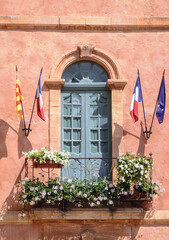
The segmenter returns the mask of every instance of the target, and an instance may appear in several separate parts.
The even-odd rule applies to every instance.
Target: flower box
[[[55,163],[54,161],[50,160],[46,160],[46,161],[41,163],[37,161],[36,162],[33,160],[32,159],[33,165],[33,167],[36,168],[61,168],[64,166],[61,164]]]

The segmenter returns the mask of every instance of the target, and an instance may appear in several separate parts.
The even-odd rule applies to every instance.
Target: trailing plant
[[[52,147],[50,148],[45,147],[41,148],[41,151],[35,150],[34,150],[27,152],[23,152],[23,153],[26,157],[27,158],[34,161],[34,162],[45,163],[46,163],[47,160],[52,161],[52,162],[66,166],[69,165],[69,153],[67,152],[61,151],[63,152],[59,152],[55,150],[54,151]]]
[[[42,202],[48,204],[54,205],[57,203],[61,203],[62,201],[66,201],[74,204],[75,206],[80,207],[87,205],[90,207],[98,207],[102,206],[103,201],[107,206],[114,205],[114,203],[117,199],[116,188],[112,183],[105,179],[100,179],[94,178],[90,180],[66,179],[60,182],[58,178],[52,179],[46,182],[46,185],[37,178],[32,180],[27,178],[24,179],[17,184],[18,192],[18,201],[22,206],[22,214],[24,214],[25,208],[29,205],[34,205]]]

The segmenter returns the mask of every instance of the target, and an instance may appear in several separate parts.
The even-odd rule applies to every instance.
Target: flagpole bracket
[[[146,139],[149,139],[151,134],[152,134],[152,131],[146,131],[148,130],[144,131],[143,132],[144,135],[145,133]]]
[[[23,128],[22,131],[25,131],[25,136],[28,136],[30,131],[32,131],[32,129],[28,128]]]

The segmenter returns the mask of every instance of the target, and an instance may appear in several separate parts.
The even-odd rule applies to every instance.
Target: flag
[[[139,102],[143,101],[142,94],[141,86],[140,81],[140,77],[139,74],[135,85],[135,87],[133,93],[131,104],[130,109],[130,114],[134,122],[136,122],[138,119],[138,102]]]
[[[37,101],[37,113],[40,118],[45,121],[45,118],[43,110],[43,103],[41,91],[41,78],[42,70],[41,70],[39,78],[39,80],[36,93],[36,97],[35,97]]]
[[[23,120],[23,118],[22,105],[21,105],[23,98],[22,94],[19,80],[18,71],[17,66],[16,68],[16,110],[18,115],[19,115],[22,120]]]
[[[164,119],[165,108],[166,100],[165,86],[164,73],[163,75],[160,88],[158,98],[157,102],[158,101],[157,105],[156,116],[158,120],[159,123],[162,123]]]

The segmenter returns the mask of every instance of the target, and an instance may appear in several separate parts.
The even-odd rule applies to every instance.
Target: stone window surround
[[[89,43],[80,44],[77,48],[67,52],[62,56],[52,68],[50,76],[45,82],[49,88],[50,96],[50,119],[49,117],[50,125],[50,146],[54,147],[58,152],[60,149],[60,140],[61,132],[60,134],[61,118],[61,88],[64,86],[65,80],[61,78],[63,71],[70,65],[75,62],[82,60],[89,60],[94,61],[102,66],[107,72],[110,78],[107,82],[107,86],[108,86],[111,92],[111,122],[112,132],[111,136],[112,144],[112,157],[117,157],[118,155],[123,153],[123,97],[122,93],[127,81],[123,79],[121,70],[119,64],[113,59],[115,59],[113,55],[111,55]]]

